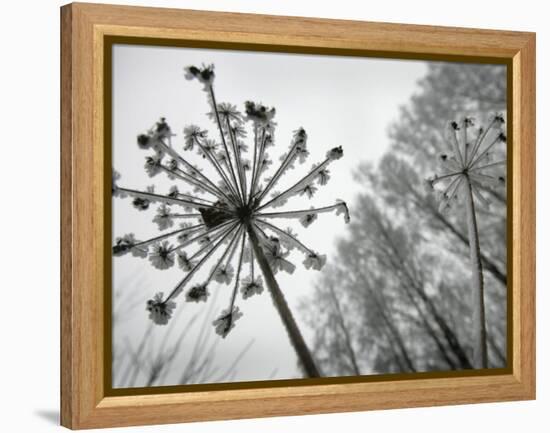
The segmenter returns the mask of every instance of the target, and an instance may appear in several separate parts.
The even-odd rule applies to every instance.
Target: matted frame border
[[[71,429],[169,423],[190,421],[350,411],[436,405],[531,399],[535,398],[535,35],[531,33],[317,19],[74,3],[61,8],[61,391],[61,424]],[[258,50],[350,54],[382,57],[442,60],[491,61],[508,65],[509,109],[508,136],[512,137],[509,192],[509,244],[514,250],[509,256],[513,270],[508,286],[512,320],[509,326],[509,368],[489,374],[434,375],[417,373],[414,377],[395,380],[385,376],[367,381],[332,381],[293,386],[286,380],[274,387],[268,384],[232,387],[228,389],[196,388],[191,392],[149,393],[145,395],[117,395],[107,386],[105,360],[105,276],[107,272],[104,251],[104,237],[110,232],[105,210],[105,179],[111,175],[104,165],[110,159],[105,150],[104,66],[106,39],[135,37],[161,41],[182,41],[200,46],[217,44]]]

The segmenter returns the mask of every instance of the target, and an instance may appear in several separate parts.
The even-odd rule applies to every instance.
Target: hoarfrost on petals
[[[160,292],[155,295],[153,299],[149,299],[146,304],[146,309],[149,313],[149,317],[155,324],[162,325],[166,325],[173,314],[173,310],[176,308],[176,303],[172,301],[163,301],[163,292]]]
[[[319,185],[323,186],[327,184],[330,178],[330,171],[327,169],[321,169],[317,174],[317,176],[316,177],[319,184]]]
[[[130,250],[137,242],[133,233],[128,233],[121,237],[117,237],[115,241],[115,245],[113,248],[113,256],[120,256],[124,254]]]
[[[177,254],[177,258],[179,267],[184,271],[188,272],[192,270],[195,264],[194,263],[188,256],[186,252],[184,251],[179,250]]]
[[[149,256],[149,259],[154,267],[158,269],[163,270],[171,268],[175,263],[174,256],[174,252],[170,250],[172,249],[167,240],[160,243],[158,242],[153,245],[152,250]]]
[[[317,190],[317,188],[315,185],[311,184],[304,186],[299,192],[300,195],[307,195],[307,197],[311,199],[314,195]]]
[[[322,268],[326,263],[326,255],[320,255],[316,253],[312,252],[311,252],[307,254],[306,258],[303,262],[304,266],[308,269],[321,270]]]
[[[183,129],[184,137],[184,150],[189,150],[189,151],[193,150],[197,140],[199,139],[203,139],[207,137],[207,130],[202,130],[199,126],[195,125],[189,125]]]
[[[185,74],[185,78],[189,80],[196,79],[204,85],[205,89],[212,85],[215,77],[214,68],[214,64],[207,65],[209,66],[204,65],[200,68],[192,65],[184,68]]]
[[[215,319],[212,323],[215,328],[217,334],[219,334],[224,339],[235,326],[235,322],[243,315],[240,311],[238,306],[234,306],[230,312],[229,309],[223,310],[216,320]]]
[[[289,255],[289,251],[283,251],[277,238],[272,237],[264,243],[264,247],[263,248],[266,259],[273,273],[277,273],[279,270],[283,270],[291,274],[295,271],[295,266],[289,261],[285,258]]]
[[[318,215],[316,213],[312,212],[313,213],[303,215],[299,218],[299,222],[301,223],[303,227],[307,228],[308,227],[318,218]]]
[[[153,177],[160,173],[161,169],[162,169],[161,164],[162,157],[158,155],[152,155],[154,156],[150,156],[146,157],[145,168],[146,171],[149,176],[149,177]]]
[[[342,146],[338,146],[328,151],[326,157],[331,160],[336,160],[340,159],[343,155],[343,151]]]
[[[260,295],[263,291],[263,283],[262,278],[258,276],[253,279],[251,276],[246,276],[248,277],[243,278],[241,285],[241,291],[243,299],[247,299],[256,294]]]
[[[153,222],[157,224],[159,230],[165,230],[173,226],[174,223],[171,217],[171,211],[170,207],[165,204],[161,204],[157,209],[157,213],[153,219]]]
[[[121,177],[120,173],[113,169],[112,172],[112,194],[114,197],[123,198],[127,197],[127,194],[119,189],[117,182]]]
[[[210,293],[209,292],[206,284],[197,284],[192,287],[186,294],[186,300],[189,302],[206,302],[208,297]]]
[[[276,112],[275,108],[269,108],[261,104],[250,101],[245,101],[245,111],[247,119],[252,121],[260,126],[264,126],[269,125],[272,121],[274,117]]]
[[[213,277],[216,282],[223,284],[230,284],[231,281],[233,277],[234,273],[233,267],[229,264],[227,265],[218,267],[215,272]]]

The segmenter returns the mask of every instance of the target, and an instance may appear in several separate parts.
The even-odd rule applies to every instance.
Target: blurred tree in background
[[[424,180],[434,172],[438,154],[447,149],[445,127],[450,120],[472,116],[480,126],[487,124],[494,112],[506,112],[506,68],[502,66],[430,62],[427,75],[419,82],[419,90],[400,111],[398,118],[389,128],[390,148],[377,165],[361,164],[354,174],[363,191],[351,206],[352,220],[345,238],[339,241],[337,258],[325,269],[312,298],[303,300],[301,310],[315,334],[314,354],[325,376],[466,369],[472,368],[471,325],[471,288],[469,264],[469,243],[465,217],[462,212],[440,213],[433,194],[426,190]],[[489,367],[504,367],[506,362],[506,185],[484,192],[492,201],[488,208],[477,208],[481,254],[484,275]],[[505,159],[505,146],[501,146],[499,157]]]

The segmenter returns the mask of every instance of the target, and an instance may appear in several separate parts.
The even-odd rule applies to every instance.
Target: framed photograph
[[[74,429],[530,399],[535,399],[535,35],[531,33],[72,3],[62,8],[61,241],[61,424]]]

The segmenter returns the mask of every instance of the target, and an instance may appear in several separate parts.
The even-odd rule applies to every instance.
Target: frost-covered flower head
[[[154,298],[147,301],[146,305],[146,309],[149,313],[149,317],[155,324],[162,325],[166,325],[171,317],[176,306],[176,303],[170,300],[163,300],[163,292],[158,292],[160,293],[155,294]]]
[[[272,122],[274,117],[276,113],[275,107],[269,108],[260,103],[256,103],[251,101],[245,101],[245,111],[247,119],[252,121],[255,124],[259,126],[273,126]]]
[[[164,230],[174,225],[174,221],[171,217],[171,208],[164,203],[157,208],[157,213],[153,219],[153,222],[155,222],[160,230]],[[141,197],[137,197],[133,200],[140,199],[144,199]]]
[[[505,184],[505,178],[503,173],[498,173],[498,169],[506,164],[505,159],[497,160],[494,155],[495,146],[506,141],[506,136],[503,131],[504,117],[500,114],[496,114],[486,129],[482,127],[474,129],[474,120],[470,117],[465,117],[461,122],[451,121],[448,126],[448,151],[439,155],[439,161],[442,168],[441,172],[427,179],[426,184],[429,190],[433,190],[437,186],[442,185],[442,188],[437,188],[440,212],[446,212],[471,190],[471,194],[483,206],[489,206],[489,199],[484,196],[483,191]]]
[[[119,256],[129,253],[148,256],[151,265],[160,270],[176,267],[183,274],[164,298],[157,296],[147,304],[151,319],[156,323],[165,323],[170,317],[175,306],[171,301],[183,293],[187,302],[205,302],[211,290],[223,290],[222,285],[230,285],[232,289],[227,308],[213,323],[217,333],[226,337],[242,314],[236,303],[239,290],[243,299],[262,294],[264,284],[274,280],[273,274],[283,271],[293,273],[295,269],[291,254],[302,254],[305,269],[320,270],[326,262],[326,256],[318,253],[302,243],[291,228],[280,229],[278,222],[285,219],[308,228],[324,213],[343,215],[345,223],[349,221],[349,212],[345,202],[337,199],[334,204],[317,208],[303,205],[304,201],[320,194],[330,177],[328,167],[343,156],[342,147],[329,147],[323,160],[311,166],[289,183],[290,187],[277,187],[281,180],[291,175],[291,170],[304,163],[309,156],[308,135],[302,126],[295,130],[278,163],[272,167],[273,159],[270,154],[281,149],[275,142],[275,108],[246,100],[243,113],[234,104],[217,102],[214,90],[214,66],[186,67],[186,78],[199,81],[203,86],[210,108],[207,118],[214,123],[214,129],[209,131],[198,125],[184,126],[182,141],[178,144],[167,121],[163,118],[137,137],[138,148],[146,150],[145,170],[150,177],[166,176],[175,183],[166,194],[150,189],[145,191],[119,186],[120,178],[113,176],[113,196],[130,198],[137,209],[156,208],[153,220],[161,233],[146,241],[138,242],[132,237],[118,238],[112,254]],[[284,205],[290,207],[294,200],[293,210],[275,209]],[[205,165],[210,165],[210,171],[202,171]],[[190,186],[192,193],[182,192]]]
[[[113,248],[113,256],[119,256],[123,255],[128,252],[131,252],[134,257],[140,257],[144,258],[147,257],[147,247],[146,243],[137,241],[133,233],[129,233],[121,237],[116,238],[115,246]]]
[[[326,255],[321,255],[314,252],[310,252],[307,256],[303,262],[304,266],[308,269],[320,270],[325,264],[326,262]]]
[[[263,291],[263,283],[262,278],[258,276],[255,278],[251,276],[248,276],[243,279],[241,287],[241,291],[244,299],[246,299],[256,294],[260,295]]]
[[[152,248],[152,251],[149,256],[149,259],[153,266],[158,269],[163,270],[171,268],[175,263],[174,257],[174,253],[171,246],[168,241],[164,241],[160,243],[155,243]]]
[[[212,322],[214,326],[217,334],[225,338],[228,334],[235,326],[235,322],[243,315],[240,311],[238,306],[234,306],[232,309],[224,310],[217,319]]]
[[[234,272],[233,267],[229,264],[218,267],[217,267],[213,277],[218,283],[223,284],[230,284],[233,278]]]
[[[125,198],[127,195],[121,191],[119,189],[118,185],[118,181],[121,177],[120,173],[117,171],[113,169],[112,172],[112,193],[113,197]]]
[[[192,286],[190,290],[186,293],[186,300],[190,302],[206,302],[208,297],[210,293],[209,294],[208,288],[206,284],[199,284]]]
[[[183,149],[187,151],[188,150],[193,150],[195,146],[196,139],[203,139],[207,138],[207,130],[202,130],[199,126],[195,125],[190,125],[185,127],[183,131],[185,143]]]
[[[214,68],[214,64],[208,65],[203,64],[201,68],[194,66],[189,66],[184,68],[185,74],[185,78],[189,80],[196,79],[203,84],[204,84],[205,88],[212,85],[215,77]]]
[[[229,103],[220,103],[217,107],[217,115],[221,117],[222,123],[222,127],[229,133],[228,125],[230,125],[232,130],[231,133],[236,133],[238,130],[240,135],[244,134],[244,129],[241,128],[242,123],[244,122],[243,117],[237,106]],[[213,110],[206,114],[212,121],[216,121],[216,114],[214,110]]]

